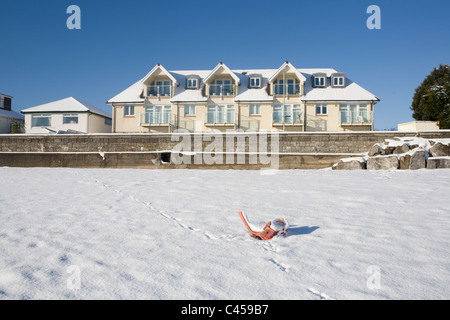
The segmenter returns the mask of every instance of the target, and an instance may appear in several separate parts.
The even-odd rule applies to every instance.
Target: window
[[[367,104],[351,104],[349,105],[345,104],[341,104],[339,108],[340,112],[340,119],[341,123],[369,123],[370,119]]]
[[[171,106],[169,105],[164,106],[160,105],[152,105],[146,107],[146,111],[144,121],[145,124],[170,124],[171,122]]]
[[[316,115],[327,115],[327,104],[316,104]]]
[[[234,105],[209,105],[208,107],[207,118],[207,123],[210,124],[233,124],[235,120],[235,110]]]
[[[210,95],[231,95],[234,93],[233,86],[234,82],[231,80],[215,80],[215,83],[212,85],[210,85]]]
[[[314,82],[315,80],[315,86],[317,87],[321,87],[325,86],[325,77],[315,77],[314,80],[315,78]]]
[[[185,105],[184,108],[184,115],[187,116],[195,116],[195,105]]]
[[[105,125],[110,126],[112,125],[112,119],[106,118],[104,120]]]
[[[124,108],[124,116],[134,116],[134,105],[126,105]]]
[[[288,124],[297,124],[302,123],[302,116],[301,105],[297,104],[293,105],[287,104],[289,105],[284,105],[284,109],[282,104],[275,104],[274,106],[273,117],[273,122],[277,124],[287,123]]]
[[[171,92],[171,81],[154,81],[151,85],[147,87],[147,96],[170,96]]]
[[[63,124],[78,124],[78,114],[64,114],[63,117]]]
[[[190,89],[196,89],[197,87],[197,79],[191,78],[192,79],[187,79],[187,88]]]
[[[32,116],[32,127],[47,127],[51,126],[51,115],[49,114],[35,114],[33,115]]]
[[[333,85],[336,86],[343,86],[344,84],[344,78],[342,77],[334,77],[333,80]]]
[[[284,79],[279,79],[274,85],[274,89],[275,95],[283,95],[287,92],[287,95],[292,95],[299,94],[300,92],[300,85],[298,81],[294,79],[290,79],[282,80]]]
[[[260,88],[261,86],[261,77],[250,77],[250,88]]]
[[[260,104],[250,104],[250,108],[249,115],[261,115]]]

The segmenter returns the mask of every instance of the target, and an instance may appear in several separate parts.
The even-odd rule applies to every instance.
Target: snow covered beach
[[[269,175],[257,171],[211,170],[140,170],[16,168],[0,168],[0,299],[450,299],[450,293],[450,170],[378,171],[288,170]],[[238,210],[244,210],[255,227],[262,228],[266,222],[278,217],[285,217],[291,225],[287,237],[264,242],[251,238],[237,214]]]

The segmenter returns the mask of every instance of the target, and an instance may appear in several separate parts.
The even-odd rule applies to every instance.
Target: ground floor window
[[[49,114],[35,114],[33,115],[32,116],[32,127],[47,127],[51,126],[51,115]]]
[[[208,106],[207,117],[207,123],[212,124],[216,123],[219,124],[231,124],[235,123],[235,109],[234,105],[210,105]]]
[[[274,104],[273,111],[273,122],[277,124],[287,123],[288,124],[298,124],[302,123],[302,113],[300,104],[284,104],[286,105],[280,104]]]
[[[340,104],[339,110],[340,112],[340,119],[341,123],[365,123],[370,122],[369,115],[368,107],[367,104]]]

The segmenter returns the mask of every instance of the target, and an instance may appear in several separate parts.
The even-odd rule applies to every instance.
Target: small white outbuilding
[[[26,133],[53,133],[62,132],[89,133],[110,133],[112,126],[112,118],[111,113],[95,107],[90,104],[71,97],[64,99],[33,107],[21,111],[25,116],[25,129]]]

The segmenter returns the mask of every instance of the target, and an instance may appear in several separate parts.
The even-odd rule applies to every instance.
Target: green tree
[[[413,117],[415,120],[432,121],[438,121],[441,129],[450,129],[450,69],[449,65],[440,65],[440,67],[433,70],[430,75],[428,75],[418,88],[416,88],[411,107],[410,107],[413,112]]]

